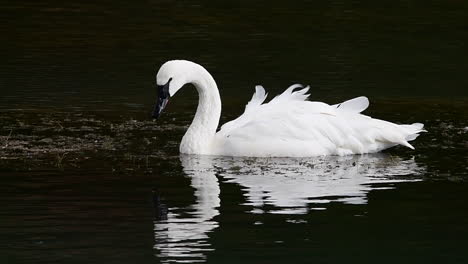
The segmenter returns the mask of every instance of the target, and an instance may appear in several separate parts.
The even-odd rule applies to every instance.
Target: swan
[[[221,103],[219,91],[215,81],[206,69],[200,65],[186,60],[173,60],[163,63],[156,76],[158,95],[157,102],[152,114],[155,119],[159,118],[169,99],[186,84],[193,84],[199,93],[199,103],[193,120],[182,139],[180,145],[180,152],[186,154],[259,157],[303,157],[373,153],[398,145],[414,148],[408,141],[414,140],[421,132],[425,132],[423,123],[400,125],[361,114],[369,105],[368,98],[361,96],[332,106],[322,102],[307,101],[309,86],[293,85],[267,103],[263,103],[267,96],[264,87],[257,85],[252,98],[245,107],[245,111],[240,117],[225,124],[216,132],[221,114]]]

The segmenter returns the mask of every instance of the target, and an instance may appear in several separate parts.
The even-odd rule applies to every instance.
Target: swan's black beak
[[[163,110],[166,106],[168,102],[170,97],[169,92],[169,84],[171,80],[170,80],[164,85],[157,85],[158,92],[158,96],[156,104],[152,113],[152,118],[157,119],[160,115]]]

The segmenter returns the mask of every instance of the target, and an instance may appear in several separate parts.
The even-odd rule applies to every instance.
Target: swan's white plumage
[[[181,145],[181,152],[185,153],[235,156],[278,157],[299,157],[323,155],[338,155],[372,153],[400,144],[413,149],[415,148],[407,142],[415,139],[423,129],[423,124],[417,123],[410,125],[399,125],[360,114],[370,105],[367,97],[358,97],[332,106],[322,102],[307,101],[309,87],[293,85],[267,103],[264,103],[267,95],[263,86],[256,86],[254,94],[240,117],[223,125],[218,133],[205,127],[218,122],[220,114],[212,114],[210,108],[214,104],[215,113],[220,107],[220,99],[214,80],[203,85],[193,82],[201,95],[197,113]],[[198,75],[210,74],[199,65],[194,64]],[[176,63],[182,63],[185,68],[194,63],[183,61],[172,61]],[[212,92],[216,95],[208,96]],[[164,70],[164,64],[160,71]],[[202,98],[211,98],[206,100]]]
[[[333,106],[320,102],[306,101],[308,87],[297,91],[293,90],[302,86],[294,85],[268,103],[262,104],[265,99],[265,91],[261,86],[257,86],[255,94],[247,105],[245,112],[239,118],[225,124],[216,135],[218,154],[241,156],[298,156],[337,155],[371,153],[399,144],[415,149],[407,141],[415,138],[422,129],[422,124],[404,125],[398,125],[389,122],[371,118],[359,113],[368,107],[369,103],[367,97],[358,97]]]
[[[359,113],[367,109],[369,105],[369,101],[367,97],[363,96],[355,98],[346,101],[339,104],[334,105],[332,105],[338,109],[352,112]]]

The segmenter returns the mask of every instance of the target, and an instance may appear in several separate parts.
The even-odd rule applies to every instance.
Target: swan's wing
[[[283,149],[278,151],[289,150],[293,151],[297,145],[311,143],[313,148],[317,153],[328,152],[325,148],[335,149],[337,145],[341,145],[346,144],[344,136],[351,133],[350,128],[343,123],[337,117],[335,108],[324,103],[305,101],[285,101],[281,103],[274,103],[273,101],[256,109],[256,111],[249,116],[243,116],[233,121],[226,130],[224,126],[218,134],[224,138],[227,144],[224,148],[236,152],[238,148],[243,148],[245,152],[245,148],[262,149],[269,153],[275,153],[270,147],[279,147]]]
[[[228,122],[223,125],[222,126],[219,133],[223,130],[223,133],[230,131],[244,124],[250,120],[256,115],[252,114],[260,107],[265,100],[267,96],[267,94],[264,89],[261,85],[257,85],[255,88],[256,90],[252,97],[252,99],[246,105],[244,113],[236,119]]]
[[[264,88],[260,85],[258,85],[255,87],[255,91],[256,90],[251,99],[246,106],[245,110],[246,112],[251,111],[260,106],[265,100],[267,96],[267,93],[266,93]]]
[[[348,100],[339,104],[334,105],[332,105],[338,109],[352,112],[359,113],[363,111],[368,108],[369,104],[369,102],[368,98],[364,96],[361,96],[356,98]]]
[[[304,87],[300,84],[296,84],[291,86],[287,89],[280,95],[279,95],[272,99],[270,103],[284,103],[296,101],[306,101],[310,94],[306,94],[308,91],[310,87],[308,86]],[[294,90],[298,88],[302,88],[301,90],[295,91]]]
[[[307,101],[307,88],[294,92],[294,89],[301,86],[294,86],[289,88],[282,94],[265,104],[257,103],[264,101],[265,94],[263,89],[258,89],[243,115],[223,126],[217,134],[222,149],[229,155],[272,156],[306,156],[330,154],[345,154],[375,152],[394,145],[399,144],[412,148],[407,141],[413,139],[415,133],[419,133],[422,129],[422,125],[399,125],[358,114],[368,106],[368,100],[364,97],[359,97],[345,102],[340,105],[329,105],[324,103]]]
[[[263,104],[267,96],[265,90],[260,84],[255,87],[256,90],[251,99],[246,105],[244,113],[236,119],[226,123],[223,125],[218,133],[223,134],[228,134],[229,132],[238,128],[253,120],[263,118],[269,118],[267,117],[260,117],[265,115],[274,114],[275,110],[280,110],[282,106],[287,106],[295,101],[300,101],[305,102],[309,95],[305,93],[309,90],[309,86],[305,87],[305,89],[302,85],[296,84],[291,86],[280,95],[277,96],[268,103],[267,104]],[[303,89],[293,92],[298,88],[303,88]]]
[[[311,137],[304,135],[313,127],[319,127],[316,122],[323,122],[319,120],[325,116],[336,116],[336,108],[324,103],[307,101],[308,96],[307,92],[310,87],[303,87],[300,85],[293,85],[266,104],[262,104],[266,97],[265,90],[260,86],[256,86],[256,91],[251,100],[247,105],[244,113],[238,118],[223,125],[217,135],[223,137],[242,138],[252,140],[269,137],[276,138],[281,138],[282,136],[286,138],[297,138],[302,139]],[[298,88],[304,88],[299,90],[293,91]],[[333,133],[324,131],[325,134]]]

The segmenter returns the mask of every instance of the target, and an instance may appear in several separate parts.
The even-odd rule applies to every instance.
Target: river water
[[[0,81],[0,237],[0,262],[5,263],[300,263],[368,263],[433,262],[466,263],[468,259],[468,153],[468,63],[466,51],[468,41],[467,4],[461,1],[300,1],[296,2],[272,1],[239,2],[231,1],[147,1],[136,3],[113,1],[70,3],[49,0],[2,3],[0,21],[1,46]],[[341,157],[289,158],[239,158],[179,155],[178,145],[194,114],[198,100],[194,89],[180,90],[157,123],[149,117],[156,99],[155,72],[164,61],[177,58],[188,59],[204,65],[218,83],[223,103],[221,125],[242,113],[257,84],[262,84],[272,97],[294,83],[310,84],[311,99],[334,104],[359,95],[369,96],[371,104],[364,114],[399,123],[423,122],[429,130],[412,143],[417,150],[396,147],[379,154]]]

